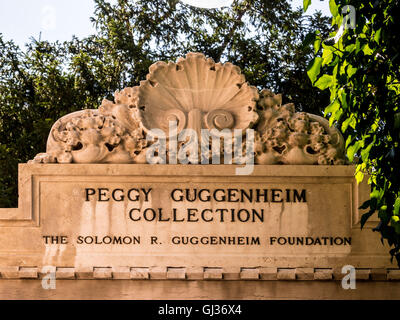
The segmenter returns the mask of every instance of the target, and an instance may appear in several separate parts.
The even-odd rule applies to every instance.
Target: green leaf
[[[360,221],[361,225],[361,229],[362,229],[367,221],[375,212],[375,210],[371,210],[366,213],[364,213],[361,217]]]
[[[336,100],[334,100],[331,104],[326,107],[324,111],[326,115],[330,114],[334,114],[340,107],[340,103]]]
[[[339,66],[339,64],[337,63],[334,68],[332,73],[335,79],[336,78],[337,78]]]
[[[324,90],[333,84],[334,80],[333,81],[333,76],[325,74],[316,81],[315,86],[322,90]]]
[[[341,129],[343,133],[346,131],[349,125],[353,128],[355,127],[356,121],[356,120],[353,114],[351,114],[351,116],[345,120],[342,124],[342,125]]]
[[[319,37],[315,39],[314,44],[314,53],[317,54],[320,49],[321,45],[321,37],[320,39]]]
[[[399,215],[400,211],[400,197],[399,197],[395,200],[393,214],[395,215]]]
[[[353,140],[351,135],[349,135],[346,140],[345,146],[346,150],[348,146],[352,141]]]
[[[340,26],[342,25],[343,17],[341,15],[337,14],[334,19],[336,25]]]
[[[368,159],[369,155],[371,149],[374,144],[374,142],[370,143],[367,147],[368,148],[366,148],[361,151],[361,155],[362,159],[364,162]]]
[[[312,64],[307,71],[307,73],[312,83],[314,83],[316,80],[318,75],[319,75],[322,62],[322,58],[321,57],[317,57],[312,61],[311,62]]]
[[[329,64],[332,60],[334,55],[331,49],[323,45],[323,53],[322,51],[323,64]]]
[[[306,12],[308,8],[311,3],[311,0],[303,0],[303,8],[304,12]]]
[[[392,216],[391,219],[391,227],[392,225],[395,229],[396,233],[399,233],[400,231],[400,218],[397,216]]]
[[[341,117],[343,114],[343,109],[339,108],[334,114],[333,113],[329,120],[330,126],[332,126],[334,122],[335,121],[339,121]]]
[[[365,44],[362,49],[362,51],[363,51],[365,55],[371,55],[373,54],[373,50],[370,48],[368,44]]]
[[[345,90],[344,89],[340,89],[339,91],[339,95],[338,96],[340,101],[343,108],[343,109],[347,109],[348,106],[347,101],[347,94]]]
[[[370,198],[373,198],[380,199],[383,193],[383,190],[382,190],[375,188],[374,189],[370,194]]]
[[[350,65],[348,66],[347,67],[346,72],[349,78],[350,78],[356,73],[357,69],[358,68],[355,68]]]
[[[347,155],[349,159],[350,162],[353,162],[355,154],[356,154],[360,147],[360,141],[356,141],[353,145],[349,146],[347,150]]]
[[[329,5],[330,11],[333,17],[336,17],[338,14],[338,8],[334,0],[330,0],[329,3]]]
[[[358,184],[362,182],[364,177],[364,173],[362,171],[358,171],[355,175],[356,180]]]
[[[378,43],[379,45],[379,40],[380,42],[382,28],[378,29],[375,33],[374,37],[374,41]]]
[[[368,200],[364,202],[358,209],[363,209],[363,210],[368,208],[370,206],[371,200]]]
[[[356,44],[352,43],[354,44],[347,45],[345,48],[345,50],[348,54],[352,52],[356,49]]]

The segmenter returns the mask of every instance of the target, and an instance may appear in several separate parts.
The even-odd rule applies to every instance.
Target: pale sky
[[[94,0],[0,0],[0,32],[6,40],[12,40],[22,48],[28,42],[30,37],[35,37],[37,40],[41,31],[41,39],[51,41],[61,41],[70,40],[73,34],[80,38],[93,34],[95,30],[89,19],[93,14],[94,8]],[[306,13],[311,13],[316,10],[321,10],[324,14],[329,15],[329,0],[314,0]],[[302,6],[303,0],[291,0],[294,7]],[[217,0],[220,2],[226,2],[226,0]]]

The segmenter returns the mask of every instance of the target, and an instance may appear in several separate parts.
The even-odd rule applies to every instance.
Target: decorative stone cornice
[[[301,267],[296,268],[258,267],[230,267],[226,268],[212,267],[167,267],[163,266],[143,267],[83,267],[79,268],[69,267],[47,267],[43,268],[37,267],[10,266],[10,267],[0,267],[0,280],[5,279],[40,279],[54,271],[56,279],[75,280],[93,279],[94,280],[167,280],[253,280],[298,281],[310,280],[321,281],[341,281],[345,275],[341,273],[341,268],[323,268]],[[373,281],[400,281],[400,269],[370,268],[356,268],[356,280]]]
[[[48,139],[46,153],[40,153],[31,161],[35,163],[146,163],[146,150],[153,143],[146,140],[146,136],[152,129],[160,129],[167,133],[165,137],[170,138],[169,121],[177,121],[177,134],[184,129],[193,129],[200,138],[202,129],[241,129],[244,135],[246,129],[255,129],[255,143],[254,158],[256,164],[327,164],[332,165],[345,163],[343,138],[337,129],[329,126],[329,122],[324,118],[303,112],[297,113],[293,104],[282,105],[282,96],[265,89],[259,93],[257,89],[247,83],[239,68],[228,62],[224,64],[218,63],[200,53],[188,53],[185,58],[178,59],[177,63],[157,62],[150,67],[148,76],[137,87],[127,88],[115,93],[115,101],[103,100],[99,109],[78,111],[62,117],[53,125]]]

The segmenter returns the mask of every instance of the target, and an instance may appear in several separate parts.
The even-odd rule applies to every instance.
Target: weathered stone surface
[[[46,154],[40,154],[29,164],[19,165],[19,208],[0,209],[0,278],[24,283],[29,279],[41,279],[50,272],[55,272],[57,287],[65,281],[85,283],[81,297],[91,285],[97,290],[107,283],[120,283],[139,292],[149,292],[158,285],[162,287],[159,292],[174,291],[172,284],[193,290],[193,297],[199,297],[198,287],[207,287],[209,283],[221,283],[218,292],[220,297],[236,297],[229,289],[229,283],[254,283],[254,288],[277,292],[284,288],[295,291],[290,283],[299,283],[300,293],[324,287],[337,292],[338,284],[315,287],[314,283],[331,283],[342,278],[342,266],[349,265],[356,267],[356,280],[400,280],[399,270],[388,262],[387,254],[378,241],[379,235],[360,230],[361,205],[369,194],[367,183],[357,184],[354,178],[354,166],[344,166],[344,141],[338,130],[330,127],[327,121],[319,116],[296,112],[292,104],[282,105],[282,96],[265,89],[260,92],[248,84],[238,68],[229,63],[215,63],[201,54],[191,53],[176,63],[159,62],[151,66],[149,75],[139,86],[116,92],[114,103],[105,99],[98,110],[83,110],[64,116],[55,123],[49,134]],[[185,128],[200,135],[202,129],[237,130],[240,138],[248,128],[255,129],[254,154],[247,155],[247,145],[239,143],[239,149],[258,164],[244,176],[236,172],[242,166],[228,165],[147,165],[146,153],[155,143],[151,138],[154,128],[164,129],[169,161],[173,153],[169,147],[175,142],[181,147],[187,143],[185,139],[174,141]],[[244,298],[274,296],[268,292],[244,293]],[[168,132],[170,120],[177,122],[177,133]],[[370,229],[377,220],[376,214],[363,228]],[[329,293],[315,291],[314,297],[332,297]],[[231,145],[216,145],[220,151],[231,151]],[[210,160],[214,146],[205,151],[205,158]],[[182,297],[182,291],[161,297]],[[341,296],[358,296],[341,290]],[[197,146],[184,152],[202,150]],[[306,283],[300,280],[317,280]],[[124,294],[132,296],[132,290]],[[277,280],[269,282],[256,280]]]
[[[374,268],[372,269],[371,270],[371,280],[382,281],[387,280],[387,270],[384,268]]]
[[[129,279],[131,278],[131,274],[130,267],[124,266],[118,266],[112,268],[112,278],[115,279]]]
[[[355,167],[343,166],[280,166],[279,172],[275,166],[258,165],[251,176],[235,176],[235,166],[229,165],[190,166],[136,165],[77,165],[26,164],[20,166],[20,209],[3,209],[0,221],[0,252],[3,256],[2,266],[19,266],[23,260],[26,266],[43,266],[74,267],[82,273],[75,278],[93,278],[93,269],[86,274],[81,269],[105,266],[112,268],[121,266],[136,267],[164,266],[173,267],[246,267],[250,266],[303,268],[335,268],[349,264],[359,268],[393,267],[379,241],[379,235],[359,228],[360,211],[358,207],[369,193],[362,185],[358,186],[353,175]],[[193,196],[194,190],[206,190],[201,194],[202,200],[209,193],[211,201],[173,201],[170,193],[175,189],[182,189],[174,195],[186,198],[185,189]],[[253,191],[253,201],[240,201],[240,190]],[[269,196],[266,203],[262,197],[256,202],[256,190],[262,193],[265,188]],[[306,245],[307,237],[321,241],[327,236],[327,243]],[[304,199],[293,201],[293,190],[304,191]],[[340,244],[328,243],[337,236],[339,242],[351,237],[351,244]],[[274,197],[281,202],[273,202],[271,189],[282,190]],[[217,189],[217,197],[225,196],[225,201],[216,201],[212,196]],[[152,221],[144,220],[144,209],[153,208],[146,214]],[[233,190],[230,196],[235,202],[227,202],[228,190]],[[226,209],[223,222],[218,208]],[[290,194],[290,203],[286,199],[286,189]],[[13,227],[13,237],[9,233],[9,227]],[[149,190],[148,199],[142,190]],[[263,216],[262,221],[252,210]],[[176,219],[185,221],[173,221],[176,208]],[[157,237],[156,242],[152,244],[152,237]],[[130,195],[128,200],[128,190],[133,190]],[[27,257],[23,252],[32,252]],[[208,222],[202,219],[214,219]]]
[[[38,268],[36,267],[20,267],[19,270],[19,275],[18,273],[19,278],[24,279],[37,279],[38,277]]]
[[[203,280],[204,278],[204,268],[202,267],[187,267],[186,270],[186,279],[191,280]]]
[[[392,270],[388,270],[387,277],[388,280],[400,280],[400,270],[398,269],[390,269]]]
[[[33,162],[42,163],[131,163],[138,161],[143,163],[139,155],[146,143],[140,124],[135,115],[138,109],[131,108],[127,105],[113,103],[105,100],[102,105],[98,110],[86,110],[78,111],[60,118],[53,126],[50,133],[47,144],[47,152],[36,156]]]
[[[112,279],[112,268],[106,267],[95,267],[93,271],[93,278],[96,279]]]
[[[43,299],[64,299],[79,300],[83,299],[132,300],[181,300],[185,299],[196,300],[239,300],[246,299],[250,300],[271,299],[298,299],[302,300],[309,299],[317,299],[344,300],[361,299],[400,300],[400,281],[358,281],[356,290],[343,290],[338,282],[332,281],[249,281],[245,280],[231,281],[202,281],[172,280],[174,281],[156,280],[152,281],[146,280],[57,280],[57,290],[44,290],[41,285],[41,281],[23,280],[8,280],[1,280],[0,291],[0,299],[28,299],[32,300]]]
[[[346,274],[342,273],[342,266],[338,267],[336,267],[332,268],[332,278],[337,281],[341,281]]]
[[[186,278],[186,268],[178,268],[170,267],[172,268],[167,268],[167,279],[176,280],[181,280]]]
[[[222,280],[223,278],[222,272],[222,268],[218,268],[206,267],[204,270],[204,279],[207,280]]]
[[[166,279],[167,277],[167,267],[160,267],[156,266],[150,268],[149,273],[151,279]]]
[[[65,268],[59,267],[61,268],[56,268],[55,272],[56,276],[56,279],[75,279],[75,269],[73,268]]]
[[[344,140],[339,131],[335,128],[329,126],[329,121],[319,116],[302,112],[296,114],[294,105],[290,103],[282,106],[282,96],[273,94],[270,90],[263,90],[258,104],[262,109],[256,133],[256,163],[263,164],[322,164],[326,165],[335,164],[344,164]]]
[[[364,268],[366,269],[356,269],[356,280],[369,280],[370,278],[371,271],[372,270]]]
[[[296,278],[296,269],[294,268],[278,268],[277,273],[277,279],[280,280],[295,280]]]
[[[136,268],[136,267],[130,269],[130,278],[133,279],[139,280],[140,279],[149,279],[150,277],[150,272],[149,268]],[[164,279],[165,277],[165,268],[160,269],[162,268],[156,269],[152,268],[151,273],[152,277],[150,278],[155,279]]]
[[[125,89],[115,93],[115,102],[104,100],[98,110],[82,110],[64,116],[53,125],[47,143],[47,151],[36,156],[32,162],[39,163],[147,163],[146,153],[153,142],[149,137],[158,136],[161,129],[169,144],[185,129],[191,129],[201,138],[201,129],[216,130],[245,130],[251,128],[256,128],[253,154],[248,156],[255,158],[256,164],[344,164],[344,141],[339,131],[329,125],[327,120],[315,115],[304,113],[296,113],[293,104],[282,105],[282,96],[265,89],[259,94],[257,88],[249,85],[238,67],[228,63],[217,63],[200,53],[190,53],[176,63],[155,62],[150,68],[146,80],[140,82],[140,86]],[[231,148],[233,143],[229,142],[227,146],[215,146],[221,154]],[[176,163],[177,159],[168,151],[168,163]],[[176,132],[170,132],[170,121],[176,121]],[[211,159],[211,146],[209,155],[202,156]],[[234,160],[242,156],[234,154]],[[201,149],[197,143],[195,149]],[[185,139],[179,141],[181,146]]]
[[[296,268],[296,279],[299,280],[314,280],[314,268]]]
[[[240,279],[245,280],[258,280],[260,276],[258,268],[241,268],[240,277]]]
[[[75,271],[75,275],[77,279],[93,279],[94,275],[94,270],[93,266],[83,266],[79,268],[79,269]]]
[[[216,63],[211,59],[199,53],[190,53],[184,58],[180,58],[177,63],[157,62],[150,67],[150,73],[138,88],[137,102],[143,125],[146,131],[159,128],[167,132],[169,127],[169,120],[176,119],[178,123],[178,133],[185,128],[196,130],[202,128],[223,130],[224,129],[247,129],[257,120],[256,103],[258,96],[257,89],[248,85],[239,68],[229,63]]]
[[[12,267],[2,266],[0,269],[0,273],[1,277],[5,279],[14,278],[18,278],[19,272],[19,268],[18,266]]]
[[[331,280],[333,277],[333,270],[330,268],[316,268],[314,271],[314,279],[317,280]]]
[[[278,267],[261,267],[259,273],[260,271],[260,279],[263,280],[277,280]]]
[[[241,268],[239,267],[233,266],[235,267],[224,267],[223,270],[223,279],[228,280],[237,280],[241,278]]]

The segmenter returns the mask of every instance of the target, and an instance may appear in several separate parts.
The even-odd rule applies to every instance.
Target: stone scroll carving
[[[146,78],[138,87],[127,88],[115,93],[115,101],[104,100],[99,108],[74,112],[61,118],[54,124],[48,137],[46,153],[39,154],[30,162],[39,163],[146,163],[146,150],[153,143],[146,140],[146,136],[150,130],[157,128],[168,133],[169,121],[177,121],[177,133],[184,129],[193,129],[200,135],[200,129],[240,129],[245,133],[246,129],[251,128],[255,130],[255,164],[344,164],[344,142],[340,133],[336,128],[330,127],[327,120],[318,116],[301,112],[296,114],[293,103],[282,105],[282,96],[265,89],[259,93],[256,87],[248,85],[239,68],[229,63],[217,63],[199,53],[190,53],[175,63],[158,62],[152,65]]]

